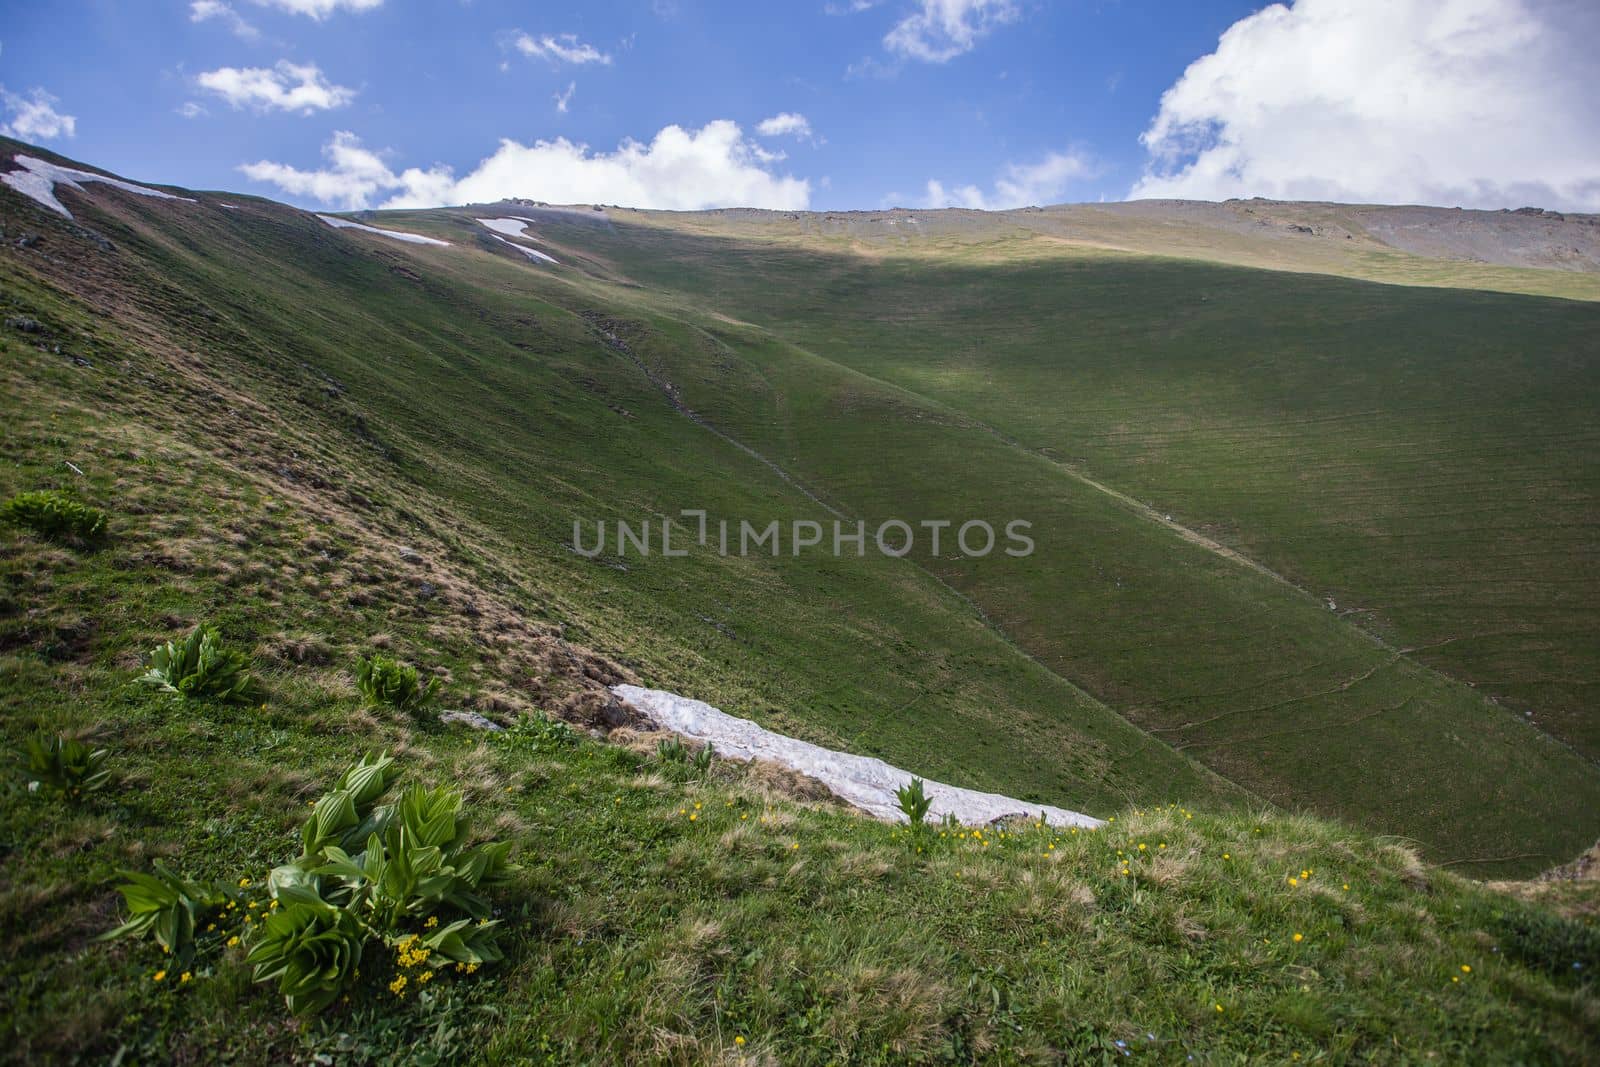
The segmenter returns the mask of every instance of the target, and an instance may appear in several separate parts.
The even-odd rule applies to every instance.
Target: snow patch
[[[526,226],[535,220],[516,217],[506,218],[477,218],[476,221],[497,234],[507,237],[518,237],[528,239],[535,239],[530,235],[526,233]]]
[[[515,237],[527,240],[539,240],[526,231],[527,225],[533,224],[535,220],[514,216],[499,218],[477,218],[476,221],[494,233],[496,239],[514,248],[533,259],[559,265],[558,261],[546,254],[515,243],[507,238]]]
[[[496,234],[495,239],[523,253],[531,259],[544,261],[554,265],[559,265],[558,261],[543,252],[517,244]]]
[[[0,182],[49,209],[71,219],[73,214],[55,197],[55,186],[62,185],[83,192],[81,182],[98,182],[110,185],[128,192],[160,199],[194,202],[191,198],[179,196],[93,172],[60,166],[32,156],[18,154],[13,158],[23,169],[0,175]]]
[[[330,226],[343,229],[354,229],[384,236],[409,243],[439,246],[449,246],[449,242],[413,233],[381,229],[334,216],[317,214],[316,217]]]
[[[878,759],[838,752],[768,731],[750,720],[733,717],[710,705],[668,692],[621,684],[611,690],[620,699],[647,715],[657,726],[694,740],[714,744],[719,755],[742,759],[762,759],[776,762],[822,782],[841,798],[877,817],[892,821],[905,821],[894,791],[910,782],[913,776]],[[1045,817],[1050,824],[1094,828],[1103,825],[1102,820],[1073,811],[925,780],[925,790],[932,802],[929,815],[936,820],[948,814],[967,825],[985,825],[1005,816]]]

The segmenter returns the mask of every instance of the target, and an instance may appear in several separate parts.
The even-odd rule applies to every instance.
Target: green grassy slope
[[[6,338],[3,386],[28,405],[7,411],[2,491],[52,483],[116,508],[107,547],[84,553],[8,529],[0,542],[6,624],[0,666],[0,740],[12,749],[34,730],[84,735],[112,750],[113,785],[77,809],[29,793],[14,773],[0,787],[0,931],[5,1061],[34,1063],[123,1061],[603,1063],[1054,1062],[1120,1057],[1123,1045],[1148,1061],[1571,1062],[1596,1055],[1600,940],[1589,926],[1424,866],[1410,849],[1327,823],[1267,813],[1121,809],[1099,834],[1025,828],[921,841],[841,810],[797,804],[766,777],[720,762],[706,781],[684,781],[619,744],[493,743],[360,708],[346,665],[377,640],[406,659],[445,670],[450,700],[521,695],[551,705],[563,689],[560,657],[527,656],[549,632],[507,608],[538,586],[422,490],[392,503],[368,477],[360,504],[315,448],[305,417],[216,391],[204,369],[120,342],[114,332],[51,306],[52,343],[106,371],[106,384],[57,354]],[[213,947],[182,973],[150,942],[93,943],[118,918],[115,872],[163,858],[194,878],[255,881],[294,848],[305,807],[358,751],[396,748],[410,777],[464,787],[485,830],[514,840],[520,871],[495,896],[508,959],[470,978],[446,973],[427,997],[390,994],[394,959],[375,953],[353,998],[324,1016],[290,1025],[278,997],[252,983],[243,955],[252,928],[226,917]],[[269,694],[259,707],[176,704],[131,684],[139,651],[200,618],[212,619],[263,668]],[[374,458],[339,457],[366,475]]]
[[[59,322],[106,315],[127,335],[194,355],[218,386],[292,415],[305,448],[321,456],[339,485],[404,511],[408,492],[429,493],[453,523],[468,520],[531,585],[529,609],[632,664],[646,682],[692,693],[811,739],[876,755],[942,779],[1095,811],[1128,801],[1200,797],[1227,803],[1245,796],[1022,655],[957,596],[906,562],[776,558],[579,558],[569,550],[573,521],[671,515],[688,506],[750,519],[827,516],[762,464],[676,414],[633,361],[606,344],[582,313],[607,306],[465,240],[451,249],[423,249],[334,230],[302,212],[230,197],[241,210],[222,210],[210,202],[152,216],[135,201],[123,218],[96,220],[120,251],[111,258],[62,234],[52,256],[15,256],[12,312]],[[61,285],[91,300],[61,302]]]
[[[1077,476],[1076,457],[1043,440],[1050,426],[1077,442],[1082,425],[1052,412],[1137,410],[1127,396],[1191,391],[1177,372],[1156,372],[1194,347],[1174,323],[1211,315],[1209,298],[1174,312],[1175,295],[1199,285],[1257,295],[1198,330],[1213,339],[1241,332],[1245,316],[1268,339],[1316,332],[1300,312],[1279,310],[1282,288],[1316,280],[1094,254],[1014,263],[1007,240],[943,242],[928,256],[894,259],[695,233],[566,212],[542,228],[568,267],[536,268],[486,236],[469,211],[398,214],[385,224],[428,231],[454,244],[430,249],[328,228],[306,214],[247,199],[234,212],[203,201],[125,213],[107,229],[121,255],[77,254],[76,277],[42,269],[47,284],[94,291],[170,345],[204,350],[219,376],[272,406],[291,401],[336,468],[348,468],[352,450],[385,458],[374,480],[415,486],[476,527],[537,584],[538,611],[633,664],[645,681],[697,695],[795,734],[884,757],[932,776],[1091,810],[1129,800],[1258,798],[1313,809],[1417,840],[1431,857],[1507,874],[1568,859],[1594,839],[1600,791],[1597,769],[1421,658],[1379,641],[1311,596],[1212,551]],[[567,547],[573,518],[665,516],[691,506],[732,518],[829,517],[793,483],[668,404],[660,382],[735,441],[758,450],[814,495],[852,517],[1032,519],[1042,549],[1029,560],[724,560],[704,551],[680,559],[581,561]],[[1202,349],[1218,405],[1250,415],[1248,381]],[[1080,338],[1071,360],[1090,404],[1068,403],[1052,371],[1057,336]],[[1392,470],[1378,497],[1403,496],[1405,472]],[[1433,591],[1470,614],[1472,601],[1447,585]],[[1290,515],[1308,492],[1282,488]]]
[[[868,519],[945,513],[1032,517],[1043,547],[1034,559],[935,564],[1040,659],[1130,718],[1274,802],[1310,806],[1421,840],[1440,859],[1539,863],[1592,837],[1595,788],[1587,698],[1598,674],[1592,529],[1598,479],[1591,449],[1600,430],[1583,399],[1594,392],[1593,305],[1385,286],[1101,254],[1009,261],[1004,240],[887,257],[768,238],[742,241],[654,225],[574,226],[554,217],[541,232],[593,254],[652,291],[634,299],[694,322],[704,341],[663,344],[651,356],[691,406],[747,443],[784,459],[810,487]],[[1298,590],[1185,541],[1168,525],[1089,485],[1087,474],[1265,562]],[[1520,721],[1529,717],[1580,751],[1573,756]],[[1531,803],[1540,809],[1538,845],[1526,836]]]
[[[801,347],[977,418],[1029,448],[1092,474],[1245,551],[1400,644],[1424,647],[1421,658],[1492,691],[1592,757],[1600,753],[1600,721],[1590,714],[1600,676],[1600,620],[1591,609],[1600,587],[1590,531],[1600,518],[1600,426],[1589,400],[1600,391],[1600,308],[1588,303],[1355,283],[1111,255],[966,265],[953,254],[882,261],[778,245],[696,242],[640,227],[628,270],[770,329]]]
[[[0,1016],[6,1061],[481,1062],[1054,1062],[1122,1058],[1123,1047],[1154,1061],[1569,1061],[1596,1056],[1595,928],[1425,866],[1405,845],[1306,817],[1254,811],[1249,793],[1127,723],[1144,709],[1101,702],[1063,677],[1069,657],[1025,656],[1058,571],[1096,591],[1106,624],[1074,631],[1105,657],[1097,682],[1212,685],[1229,672],[1266,675],[1301,644],[1362,662],[1348,622],[1294,606],[1281,585],[1183,540],[954,409],[663,295],[630,287],[599,229],[559,250],[584,271],[536,271],[484,244],[455,216],[415,215],[406,222],[457,243],[434,250],[332,231],[299,211],[235,196],[155,204],[90,185],[69,225],[0,189],[0,228],[43,240],[0,245],[0,313],[39,324],[0,332],[0,500],[23,488],[61,487],[112,511],[109,544],[86,552],[0,528],[0,745],[12,752],[35,730],[84,735],[112,750],[113,786],[78,809],[30,793],[15,772],[0,782]],[[397,749],[409,777],[465,788],[484,832],[513,840],[520,869],[495,898],[509,957],[474,977],[443,976],[430,997],[387,992],[395,961],[374,953],[350,1002],[296,1025],[220,936],[184,980],[152,943],[92,941],[118,920],[114,872],[162,857],[195,878],[256,880],[293,849],[304,808],[357,753]],[[1116,815],[1097,835],[1024,828],[922,840],[826,805],[802,804],[781,776],[720,762],[699,782],[617,744],[489,742],[361,708],[348,668],[375,645],[437,673],[449,701],[510,719],[535,706],[582,719],[603,685],[625,676],[702,696],[796,734],[882,756],[930,775]],[[997,566],[931,568],[987,608],[987,615],[909,561],[579,559],[565,547],[572,518],[704,506],[738,516],[826,515],[771,468],[675,411],[640,363],[838,507],[877,516],[908,505],[980,511],[1038,501],[1081,550],[1034,561],[1021,584]],[[1527,851],[1503,868],[1531,867],[1582,831],[1544,800],[1589,808],[1587,770],[1490,721],[1415,766],[1419,781],[1448,789],[1451,772],[1502,773],[1522,825],[1474,810],[1500,838],[1459,845],[1468,858]],[[177,704],[130,684],[145,649],[209,618],[263,670],[268,694],[259,707]],[[1234,644],[1226,666],[1140,649],[1117,614],[1118,590],[1161,586],[1188,605],[1149,619],[1152,636],[1188,618],[1195,641],[1225,617],[1271,648]],[[1472,715],[1458,688],[1399,662],[1373,675],[1390,694],[1440,685],[1436,706]],[[920,478],[898,488],[874,467]]]

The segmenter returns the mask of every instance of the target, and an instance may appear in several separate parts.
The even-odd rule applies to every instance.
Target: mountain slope
[[[0,189],[1,495],[53,487],[110,510],[110,538],[96,550],[0,529],[0,739],[12,751],[37,732],[87,737],[110,751],[111,784],[76,806],[0,782],[0,966],[7,1061],[486,1062],[1055,1062],[1099,1059],[1573,1062],[1595,1057],[1597,941],[1592,926],[1426,866],[1410,847],[1339,824],[1264,809],[1264,800],[1129,722],[1162,725],[1137,694],[1184,696],[1253,714],[1259,766],[1231,769],[1294,788],[1371,789],[1396,811],[1338,792],[1313,797],[1373,826],[1392,816],[1443,860],[1494,860],[1468,869],[1531,870],[1593,832],[1592,765],[1226,549],[1185,531],[971,405],[771,323],[753,325],[692,291],[694,257],[663,256],[659,237],[590,211],[538,226],[555,270],[487,238],[471,212],[366,220],[451,243],[408,244],[252,198],[202,193],[171,202],[88,181],[59,193],[73,220]],[[297,844],[307,807],[362,751],[395,750],[409,779],[463,788],[480,834],[510,840],[519,868],[492,894],[507,958],[475,974],[446,971],[422,994],[386,945],[365,957],[349,999],[295,1022],[244,961],[255,927],[226,913],[188,971],[149,941],[94,942],[123,916],[116,872],[163,860],[189,876],[252,892]],[[1068,804],[1112,820],[1095,834],[1028,825],[915,836],[840,808],[791,775],[717,759],[702,777],[654,754],[657,735],[623,726],[605,690],[621,680],[667,686],[825,744],[876,754],[936,778]],[[576,555],[572,519],[666,517],[692,505],[735,518],[1028,513],[1041,550],[1028,560]],[[1274,751],[1271,716],[1226,689],[1294,692],[1368,668],[1382,693],[1419,709],[1390,719],[1388,763],[1378,733]],[[266,683],[260,705],[177,702],[132,682],[147,650],[205,620],[250,657]],[[356,656],[381,648],[441,679],[447,701],[523,727],[491,738],[364,706],[350,678]],[[819,334],[852,297],[853,283],[812,294]],[[534,708],[611,733],[605,743],[540,723]],[[1368,698],[1357,685],[1321,698],[1341,715]],[[812,261],[783,252],[789,282],[810,285]],[[901,322],[915,309],[887,294],[882,309]],[[1452,722],[1461,734],[1444,746],[1426,732]],[[890,264],[917,293],[919,264]]]
[[[1593,646],[1584,527],[1593,503],[1592,421],[1575,402],[1593,373],[1590,306],[1370,285],[1079,250],[1046,258],[1002,232],[952,233],[902,256],[762,233],[730,236],[737,219],[505,208],[528,218],[561,267],[530,261],[475,221],[484,210],[399,214],[381,227],[424,233],[449,245],[408,244],[244,197],[152,202],[94,183],[84,193],[114,251],[80,243],[12,259],[28,278],[111,316],[120,331],[192,354],[267,406],[290,406],[340,481],[407,484],[480,530],[532,585],[538,612],[628,662],[645,679],[824,743],[866,752],[945,780],[1085,810],[1175,798],[1229,802],[1249,796],[1322,811],[1419,841],[1431,857],[1509,872],[1550,866],[1593,842],[1600,790],[1582,713]],[[1028,558],[631,557],[589,562],[571,552],[572,521],[674,516],[685,507],[736,520],[1031,519],[1040,550]],[[1385,314],[1404,332],[1457,323],[1418,349],[1427,360],[1465,338],[1479,338],[1458,410],[1494,391],[1492,324],[1514,305],[1524,313],[1507,327],[1551,339],[1559,358],[1519,364],[1527,403],[1510,394],[1498,416],[1515,428],[1539,400],[1551,410],[1547,443],[1518,456],[1503,438],[1470,437],[1403,407],[1385,417],[1357,417],[1407,379],[1435,381],[1433,364],[1409,369],[1373,344]],[[1438,499],[1479,482],[1502,494],[1495,513],[1535,549],[1489,553],[1490,580],[1442,565],[1436,499],[1392,518],[1414,491],[1418,428],[1448,428]],[[1569,751],[1467,685],[1498,656],[1518,662],[1506,697],[1550,696],[1536,716],[1581,752]],[[1574,592],[1540,598],[1536,615],[1497,596],[1557,574]],[[1419,652],[1460,628],[1531,636]],[[1331,492],[1325,474],[1371,451],[1349,496]],[[1365,530],[1385,515],[1405,552],[1376,552]],[[1280,577],[1183,532],[1194,526]],[[1492,528],[1458,554],[1510,544]],[[1340,526],[1329,519],[1356,500],[1372,512]],[[1178,511],[1168,524],[1120,493]],[[1243,374],[1225,339],[1251,338]],[[1263,440],[1294,463],[1259,464]],[[1553,503],[1568,510],[1545,528],[1536,517]],[[1352,599],[1374,619],[1328,610]],[[1169,425],[1203,430],[1172,442]]]

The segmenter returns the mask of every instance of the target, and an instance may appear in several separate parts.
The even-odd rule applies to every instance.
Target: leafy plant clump
[[[125,883],[117,888],[124,898],[129,914],[127,921],[99,938],[103,941],[130,935],[152,935],[166,953],[185,963],[194,957],[196,945],[196,934],[202,921],[224,908],[232,898],[225,890],[189,880],[175,873],[160,860],[153,863],[154,873],[124,872]]]
[[[696,751],[690,762],[694,770],[703,777],[708,774],[716,755],[714,745],[708,743]]]
[[[409,786],[393,804],[377,805],[397,774],[391,756],[367,757],[349,770],[315,806],[302,831],[302,853],[297,859],[272,871],[268,890],[280,905],[249,954],[257,981],[275,981],[293,1013],[320,1010],[353,984],[356,966],[369,943],[381,941],[396,951],[396,976],[389,989],[402,997],[409,985],[425,986],[440,968],[454,965],[465,973],[503,958],[496,944],[498,924],[480,891],[503,880],[509,871],[509,841],[470,845],[470,825],[459,790]]]
[[[931,805],[931,798],[926,795],[923,780],[915,777],[905,786],[896,789],[897,800],[901,811],[905,814],[913,827],[922,827]]]
[[[558,719],[553,719],[541,712],[536,712],[518,720],[507,730],[493,735],[494,740],[500,744],[529,751],[567,747],[577,743],[581,739],[578,731],[568,724]]]
[[[28,739],[24,764],[30,779],[28,786],[29,792],[55,794],[74,804],[87,795],[103,788],[110,780],[110,771],[104,767],[109,755],[105,749],[92,750],[80,740],[58,736],[40,736]]]
[[[167,642],[150,652],[150,667],[138,680],[142,683],[186,699],[212,700],[225,703],[249,701],[258,692],[248,657],[241,652],[224,647],[221,637],[213,625],[202,623],[180,642]]]
[[[246,910],[265,919],[243,927],[254,980],[275,985],[295,1015],[321,1011],[356,987],[365,961],[371,972],[392,975],[387,988],[396,998],[428,985],[447,968],[464,975],[503,958],[497,944],[498,924],[482,891],[504,880],[509,872],[510,842],[473,843],[462,794],[450,788],[410,786],[392,803],[379,804],[399,774],[391,756],[367,756],[346,771],[331,790],[315,803],[301,830],[301,855],[270,872],[264,909],[249,900]],[[197,932],[208,918],[238,909],[240,893],[186,880],[158,861],[153,874],[129,873],[120,889],[129,907],[129,919],[102,939],[150,933],[168,953],[186,961],[196,952]]]
[[[19,493],[0,507],[0,517],[12,524],[24,527],[45,538],[61,541],[76,541],[86,544],[98,543],[105,537],[108,521],[106,513],[56,490],[37,490]]]
[[[356,678],[359,691],[369,706],[385,706],[413,714],[426,710],[435,702],[440,683],[439,678],[432,678],[423,684],[416,668],[380,654],[360,658],[356,668]]]

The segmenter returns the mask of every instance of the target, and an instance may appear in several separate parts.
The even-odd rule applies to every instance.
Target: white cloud
[[[1002,210],[1057,202],[1073,179],[1092,176],[1097,169],[1090,159],[1077,153],[1050,153],[1037,163],[1027,164],[1009,163],[996,180],[992,191],[987,193],[975,185],[948,188],[935,179],[927,183],[924,206],[931,208],[959,207],[983,210]]]
[[[687,211],[728,205],[802,210],[809,204],[810,182],[770,172],[737,123],[718,119],[695,131],[672,125],[663,128],[649,144],[628,140],[612,152],[596,152],[563,138],[526,145],[504,138],[495,152],[459,179],[450,167],[412,168],[396,173],[375,153],[363,147],[356,135],[342,131],[323,149],[330,166],[310,172],[265,160],[239,168],[252,179],[276,185],[287,192],[354,209],[368,207],[382,194],[384,207],[424,207],[496,201],[516,196],[562,203],[616,203],[637,207]]]
[[[565,91],[560,93],[554,94],[553,98],[556,104],[557,111],[560,113],[567,113],[572,99],[575,94],[576,86],[576,81],[570,81]]]
[[[803,114],[787,112],[783,112],[765,119],[757,124],[756,130],[759,135],[767,137],[790,136],[809,141],[813,138],[813,131],[808,119]]]
[[[62,137],[75,137],[76,117],[56,111],[57,98],[40,88],[34,88],[25,96],[9,92],[0,86],[0,105],[3,105],[6,121],[0,124],[0,135],[35,143]]]
[[[1600,211],[1600,108],[1595,105],[1594,42],[1600,38],[1600,7],[1584,0],[1392,0],[1378,5],[1350,0],[1300,0],[1291,7],[1277,4],[1237,22],[1223,34],[1214,53],[1195,61],[1165,94],[1153,123],[1141,137],[1151,159],[1130,196],[1217,199],[1237,196],[1497,207],[1525,204]]]
[[[187,119],[192,119],[204,116],[208,114],[207,110],[197,102],[193,101],[186,101],[176,109],[178,114]]]
[[[580,42],[574,34],[544,35],[536,38],[526,33],[519,32],[513,40],[513,46],[524,55],[535,58],[543,58],[557,64],[564,63],[579,65],[594,63],[611,65],[612,57],[587,43]]]
[[[223,21],[236,36],[245,39],[253,39],[259,36],[259,31],[235,11],[230,5],[219,0],[193,0],[190,6],[190,21],[196,23],[215,19]]]
[[[355,134],[341,131],[324,147],[323,154],[329,165],[325,170],[305,171],[280,163],[265,161],[244,165],[239,168],[250,179],[275,185],[289,193],[352,209],[367,207],[374,196],[403,184],[377,154],[363,147]]]
[[[254,0],[258,5],[274,7],[289,13],[307,16],[319,21],[324,20],[340,10],[348,10],[352,12],[361,12],[374,9],[382,5],[383,0]]]
[[[199,74],[196,81],[199,86],[220,96],[235,108],[249,107],[258,110],[294,111],[304,114],[341,107],[349,103],[356,94],[354,90],[329,83],[315,64],[297,65],[283,59],[272,68],[221,68]]]
[[[980,39],[997,27],[1015,20],[1021,13],[1015,0],[921,0],[919,9],[896,24],[884,38],[884,45],[889,51],[908,58],[942,64],[972,50]]]

